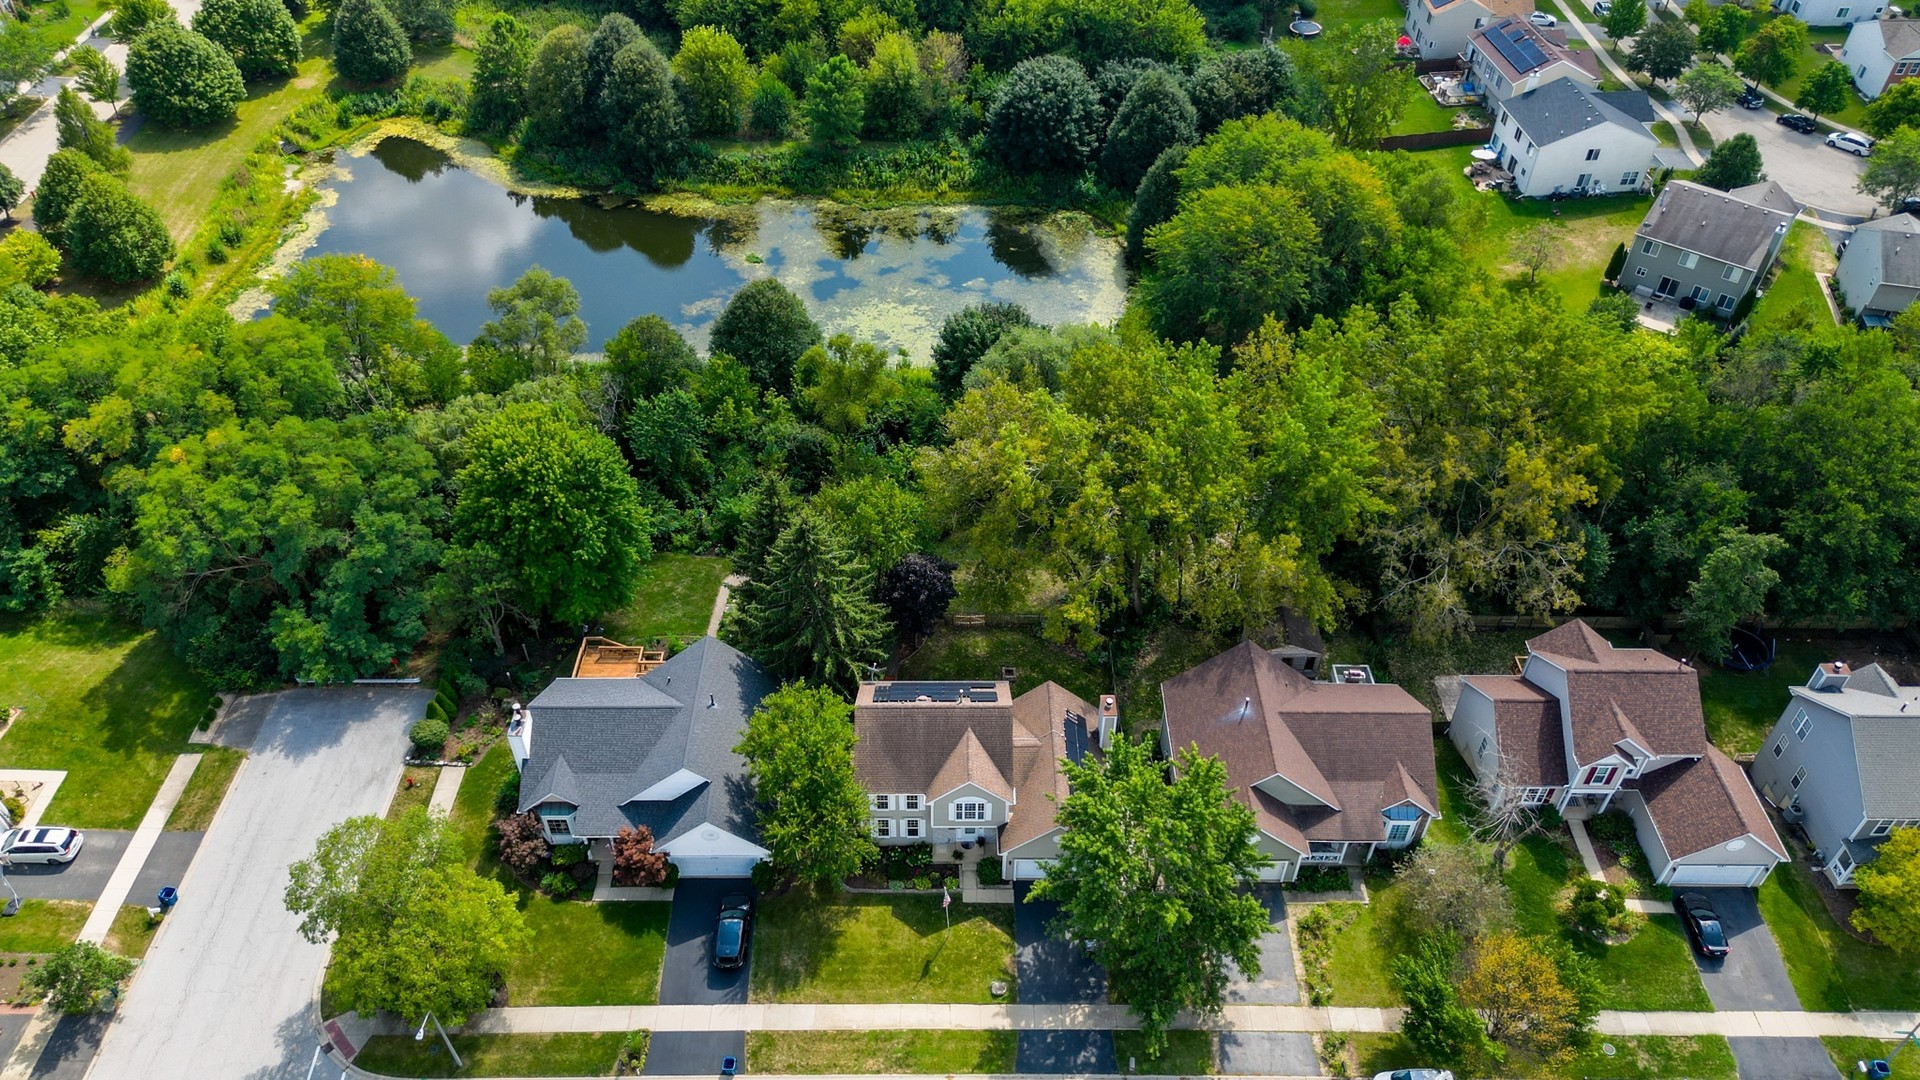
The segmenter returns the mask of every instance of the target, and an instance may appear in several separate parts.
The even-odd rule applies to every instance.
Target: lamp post
[[[416,1042],[424,1041],[425,1033],[428,1022],[432,1022],[448,1051],[456,1068],[464,1068],[464,1063],[455,1050],[444,1028],[436,1018],[429,1011],[423,1019],[414,1036]]]

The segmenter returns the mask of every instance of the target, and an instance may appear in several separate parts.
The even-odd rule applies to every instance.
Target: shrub
[[[758,892],[764,893],[774,888],[780,881],[780,872],[769,862],[759,862],[754,865],[751,874],[751,879],[754,889]],[[669,864],[669,881],[678,869]]]
[[[1319,865],[1302,867],[1294,881],[1283,884],[1284,889],[1306,892],[1339,892],[1348,890],[1351,886],[1350,878],[1345,868]]]
[[[638,828],[628,827],[622,828],[613,840],[613,878],[615,886],[628,887],[642,887],[657,886],[666,880],[669,863],[666,856],[653,850],[653,836],[650,829],[643,826]]]
[[[62,238],[74,267],[84,274],[123,283],[157,277],[175,251],[173,243],[156,211],[133,195],[119,179],[101,172],[84,179],[63,223]]]
[[[191,22],[194,29],[227,51],[244,78],[293,75],[301,56],[299,33],[291,15],[280,0],[206,0]]]
[[[24,818],[27,812],[27,806],[23,799],[13,796],[5,796],[0,802],[4,806],[10,822],[16,825]]]
[[[619,1058],[616,1064],[619,1069],[637,1076],[643,1071],[650,1046],[650,1031],[640,1030],[629,1034],[623,1042]]]
[[[586,862],[588,858],[587,845],[575,843],[555,845],[549,857],[550,864],[556,868],[567,868]]]
[[[1005,881],[1001,861],[996,858],[989,857],[981,860],[976,866],[977,877],[980,885],[984,887],[990,887],[1002,885]]]
[[[497,819],[495,823],[498,856],[502,864],[521,875],[531,875],[546,864],[552,852],[552,848],[536,815],[531,813],[511,815]]]
[[[1601,937],[1621,933],[1627,928],[1627,913],[1624,890],[1619,885],[1590,880],[1575,883],[1567,915],[1568,922],[1576,929]]]
[[[521,779],[517,770],[504,780],[495,799],[495,811],[497,816],[508,816],[516,813],[518,809]]]
[[[50,284],[58,274],[61,259],[49,241],[37,233],[17,229],[0,242],[0,286],[22,283],[39,290]]]
[[[556,870],[543,876],[539,883],[542,890],[560,899],[570,898],[577,893],[580,883],[568,873]]]
[[[64,1013],[84,1013],[92,1010],[117,989],[118,984],[132,973],[134,961],[109,952],[90,942],[81,941],[62,947],[22,980],[23,987],[29,991],[44,994],[49,1005]]]
[[[449,727],[445,719],[432,715],[428,715],[415,723],[409,731],[409,737],[416,751],[424,754],[437,752],[443,747],[450,734]]]
[[[232,117],[245,92],[243,78],[229,53],[204,36],[176,25],[162,25],[144,31],[131,45],[126,64],[126,77],[132,88],[132,100],[136,110],[163,127],[188,128],[204,126]]]
[[[910,888],[923,891],[931,888],[931,880],[927,877],[922,875],[913,877],[910,882]]]
[[[1611,847],[1624,843],[1629,845],[1637,844],[1637,833],[1633,822],[1627,815],[1617,812],[1609,812],[1592,818],[1586,825],[1587,830],[1592,838]]]

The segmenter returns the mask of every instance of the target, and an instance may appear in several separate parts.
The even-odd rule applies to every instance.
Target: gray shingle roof
[[[1865,25],[1875,28],[1879,31],[1885,53],[1897,60],[1920,50],[1920,20],[1908,19],[1897,20],[1886,19],[1871,21]]]
[[[1633,90],[1631,91],[1593,91],[1595,97],[1602,102],[1613,107],[1634,120],[1644,124],[1652,124],[1659,119],[1650,97],[1645,91]]]
[[[1602,95],[1572,80],[1558,79],[1509,99],[1503,107],[1533,143],[1545,146],[1606,124],[1612,124],[1656,142],[1640,120],[1609,99],[1631,97],[1630,93]],[[1644,110],[1651,116],[1651,106],[1647,105]]]
[[[645,676],[629,679],[559,678],[531,702],[531,746],[522,777],[520,811],[530,810],[552,794],[576,805],[574,834],[589,837],[613,836],[624,825],[646,825],[661,844],[708,821],[747,841],[758,843],[744,761],[733,750],[743,736],[747,717],[777,683],[756,661],[712,637],[704,637]],[[706,780],[672,800],[635,802],[634,796],[684,769]]]
[[[1791,214],[1798,214],[1801,205],[1777,182],[1770,180],[1764,180],[1757,183],[1732,189],[1728,194],[1751,203]]]
[[[1724,192],[1688,181],[1677,180],[1666,184],[1637,231],[1637,235],[1696,253],[1713,260],[1758,271],[1775,241],[1776,232],[1791,224],[1794,215],[1749,202],[1728,192]]]
[[[1857,227],[1854,238],[1848,245],[1848,255],[1853,255],[1856,247],[1861,249],[1856,258],[1877,256],[1880,264],[1879,280],[1885,284],[1912,287],[1920,286],[1920,220],[1909,214],[1901,213],[1867,222]]]

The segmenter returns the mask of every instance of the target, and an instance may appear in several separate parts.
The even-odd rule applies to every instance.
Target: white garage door
[[[1765,875],[1765,867],[1726,865],[1682,865],[1674,868],[1668,883],[1671,887],[1758,887]]]
[[[703,856],[699,857],[676,857],[671,860],[679,868],[681,876],[692,878],[749,878],[757,861],[753,856]]]
[[[1012,870],[1011,877],[1015,880],[1038,880],[1046,876],[1047,860],[1016,859],[1012,861]]]
[[[1266,881],[1283,881],[1287,879],[1292,864],[1287,862],[1275,862],[1259,869],[1256,874],[1257,880]]]

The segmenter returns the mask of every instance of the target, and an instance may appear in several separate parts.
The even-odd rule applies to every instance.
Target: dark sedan
[[[1809,116],[1793,113],[1788,113],[1777,116],[1777,122],[1795,131],[1811,134],[1817,132],[1817,122]]]
[[[1695,892],[1676,896],[1675,907],[1682,918],[1696,952],[1707,959],[1720,959],[1726,957],[1730,950],[1721,922],[1706,897]]]
[[[733,894],[722,899],[714,939],[712,964],[715,969],[732,970],[741,968],[744,964],[749,945],[752,919],[752,899],[744,894]]]
[[[1761,108],[1765,102],[1764,96],[1757,86],[1749,84],[1736,99],[1736,103],[1742,108],[1752,110]]]

